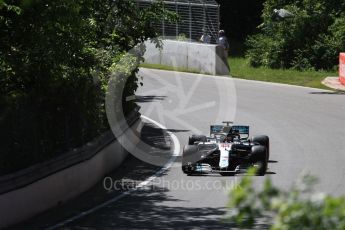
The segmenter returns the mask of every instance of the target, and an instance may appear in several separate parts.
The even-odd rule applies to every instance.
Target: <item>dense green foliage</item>
[[[107,83],[112,66],[118,61],[122,54],[146,39],[156,37],[156,32],[151,24],[165,16],[167,20],[173,16],[164,10],[160,1],[148,8],[139,10],[137,4],[129,0],[59,0],[55,1],[41,0],[0,0],[0,9],[0,127],[1,133],[0,174],[24,167],[35,162],[41,161],[60,153],[84,144],[108,128],[104,108],[104,98]],[[138,86],[139,80],[134,73],[138,69],[134,68],[124,90],[124,96],[133,95]],[[125,114],[133,108],[133,104],[124,103]]]
[[[335,69],[337,64],[338,56],[340,52],[345,50],[345,14],[343,13],[345,9],[345,1],[333,0],[266,0],[262,16],[263,22],[260,26],[261,30],[259,34],[249,37],[247,44],[249,49],[247,55],[250,59],[251,66],[264,66],[272,68],[286,68],[309,69]],[[291,12],[295,16],[283,19],[274,14],[274,9],[285,9]]]
[[[318,180],[310,175],[305,175],[288,191],[283,191],[274,186],[270,179],[266,179],[263,189],[260,191],[253,186],[253,178],[246,176],[242,179],[238,186],[231,191],[229,204],[230,212],[230,218],[238,223],[242,227],[254,227],[257,221],[266,223],[273,230],[315,229],[323,230],[334,229],[345,229],[345,197],[334,197],[320,193],[313,193],[313,187]]]

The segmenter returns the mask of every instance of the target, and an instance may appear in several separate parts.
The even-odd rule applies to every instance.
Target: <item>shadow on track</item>
[[[319,92],[311,92],[308,94],[317,95],[345,95],[345,91],[335,91],[329,92],[325,91],[321,91]]]
[[[139,103],[146,103],[158,101],[162,101],[165,100],[166,96],[152,96],[154,95],[144,96],[136,95],[136,97],[135,101]]]
[[[273,160],[269,160],[268,163],[280,163],[277,161]]]
[[[89,216],[65,226],[65,229],[224,229],[237,227],[232,223],[226,223],[223,218],[226,214],[227,210],[223,209],[208,207],[197,208],[179,207],[174,207],[174,202],[184,202],[188,203],[188,201],[178,200],[167,195],[168,190],[153,186],[146,190],[138,191],[132,195],[124,198],[115,204],[109,206]],[[269,225],[261,223],[257,223],[257,229],[267,229]]]
[[[65,202],[59,202],[54,208],[31,219],[10,228],[11,229],[44,229],[79,214],[122,194],[124,190],[122,189],[117,190],[105,189],[104,179],[88,191],[72,200]],[[161,167],[153,165],[143,162],[129,154],[129,155],[122,165],[109,174],[104,176],[104,178],[110,177],[114,184],[120,182],[125,188],[131,188],[155,174]],[[142,141],[152,146],[157,150],[148,153],[154,155],[159,153],[169,155],[172,150],[170,147],[171,141],[169,136],[167,136],[166,131],[158,128],[149,123],[144,123],[141,131]],[[102,229],[100,226],[96,229]],[[88,219],[89,215],[84,218]]]
[[[184,130],[170,129],[165,130],[173,133],[175,133],[188,132],[190,132],[190,130]]]

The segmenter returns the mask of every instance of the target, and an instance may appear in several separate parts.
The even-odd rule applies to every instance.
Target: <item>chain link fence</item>
[[[163,20],[161,23],[155,25],[158,30],[161,31],[160,34],[163,39],[167,37],[175,37],[176,39],[192,41],[194,40],[199,41],[204,32],[205,33],[211,36],[211,43],[215,44],[217,40],[218,36],[219,26],[220,25],[219,20],[219,4],[214,0],[164,0],[164,6],[165,8],[178,14],[181,19],[176,23],[169,23]],[[152,4],[153,0],[136,0],[140,7],[147,7]]]

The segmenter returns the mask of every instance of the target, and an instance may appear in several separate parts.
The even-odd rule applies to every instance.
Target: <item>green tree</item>
[[[274,186],[269,178],[266,179],[262,190],[255,188],[253,184],[253,178],[249,176],[245,176],[241,181],[238,186],[231,191],[230,196],[230,200],[228,206],[230,209],[230,219],[236,222],[240,227],[247,228],[255,227],[256,221],[265,222],[273,230],[315,229],[319,230],[338,229],[345,229],[345,197],[334,197],[325,194],[313,192],[313,187],[316,183],[317,179],[309,175],[304,175],[298,180],[292,188],[287,191],[282,190]]]
[[[173,19],[174,15],[165,10],[162,2],[158,1],[143,9],[139,9],[137,4],[130,0],[95,0],[59,0],[55,1],[41,0],[0,0],[0,9],[0,126],[1,132],[0,174],[25,167],[32,163],[39,162],[75,147],[82,145],[109,128],[106,119],[104,103],[107,82],[113,65],[120,59],[121,55],[143,41],[157,36],[153,24],[164,18],[168,20]],[[136,75],[137,68],[133,69],[129,79],[126,84],[124,95],[133,95],[138,85],[139,81]],[[124,102],[124,109],[127,114],[135,105]]]
[[[340,26],[344,17],[345,1],[325,0],[266,0],[262,16],[263,22],[260,27],[262,32],[249,38],[247,43],[248,47],[247,57],[248,55],[250,62],[253,66],[263,66],[275,68],[317,69],[333,69],[337,64],[338,53],[344,50],[345,40],[343,36],[335,36],[344,32],[344,28]],[[289,11],[294,15],[291,18],[281,19],[274,14],[274,9],[285,9]]]

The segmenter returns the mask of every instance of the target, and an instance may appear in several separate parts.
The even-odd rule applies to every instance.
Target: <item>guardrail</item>
[[[110,131],[109,131],[82,147],[45,162],[37,164],[12,174],[6,175],[0,177],[0,229],[4,228],[23,221],[36,215],[44,211],[54,207],[60,203],[75,197],[89,189],[105,175],[119,166],[128,154]],[[139,107],[128,116],[127,121],[124,121],[123,133],[126,133],[127,129],[136,126],[140,117]]]
[[[6,175],[0,177],[0,195],[7,192],[23,187],[41,179],[62,170],[89,159],[93,157],[106,146],[116,139],[111,131],[107,131],[107,132],[98,137],[84,146],[73,150],[60,156],[44,162],[36,164],[32,166],[14,173]],[[128,123],[130,127],[140,116],[137,109],[128,116],[127,124]]]

